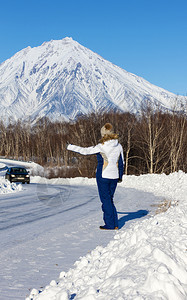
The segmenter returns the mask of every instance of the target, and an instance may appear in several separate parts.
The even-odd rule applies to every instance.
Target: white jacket
[[[75,145],[69,144],[67,148],[67,149],[72,151],[77,152],[83,155],[88,155],[100,153],[102,156],[104,161],[102,175],[103,178],[114,179],[115,179],[119,178],[118,161],[121,154],[121,156],[124,164],[124,159],[122,146],[121,145],[116,138],[111,140],[107,141],[103,144],[99,143],[98,145],[90,147],[80,147]]]

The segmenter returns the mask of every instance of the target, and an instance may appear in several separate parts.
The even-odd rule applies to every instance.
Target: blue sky
[[[67,36],[72,38],[84,46],[101,55],[106,59],[128,71],[144,78],[154,84],[177,94],[183,95],[187,95],[187,0],[118,0],[55,0],[51,1],[35,0],[30,1],[16,0],[0,1],[0,63],[7,59],[20,50],[28,46],[34,47],[40,45],[45,41],[61,39]]]

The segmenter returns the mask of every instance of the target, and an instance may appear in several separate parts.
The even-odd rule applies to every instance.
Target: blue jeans
[[[103,178],[99,176],[100,177],[96,177],[97,183],[100,199],[102,203],[103,217],[103,219],[107,228],[112,229],[113,229],[116,227],[118,227],[118,221],[117,212],[113,202],[113,198],[117,185],[118,179],[109,179]]]

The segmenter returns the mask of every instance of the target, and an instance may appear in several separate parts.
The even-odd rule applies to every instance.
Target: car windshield
[[[24,168],[14,167],[16,168],[11,168],[11,172],[18,173],[27,173],[27,170]]]

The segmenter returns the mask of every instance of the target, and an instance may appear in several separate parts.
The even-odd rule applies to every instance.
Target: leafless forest
[[[0,136],[1,140],[0,147],[0,156],[10,158],[36,162],[50,169],[50,177],[70,177],[81,176],[94,177],[97,163],[95,155],[91,156],[83,156],[66,150],[67,142],[86,147],[96,145],[100,139],[100,129],[107,121],[113,124],[115,132],[119,134],[119,140],[124,149],[125,167],[124,174],[134,174],[136,175],[148,173],[164,173],[168,174],[180,170],[187,172],[187,120],[186,115],[183,111],[179,112],[165,112],[160,109],[155,109],[147,107],[137,115],[126,113],[114,113],[92,114],[88,116],[80,117],[74,122],[52,122],[47,119],[42,119],[32,126],[28,123],[18,121],[10,123],[6,126],[1,120],[0,125]]]

